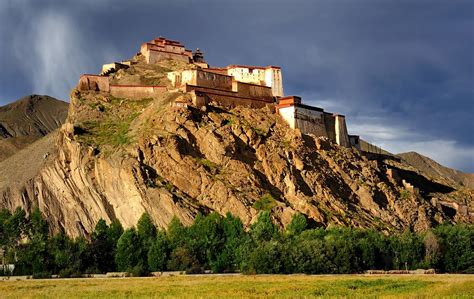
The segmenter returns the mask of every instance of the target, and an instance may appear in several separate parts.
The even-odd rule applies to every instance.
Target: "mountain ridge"
[[[64,122],[67,116],[68,103],[56,99],[49,96],[41,95],[30,95],[8,104],[0,107],[0,162],[42,137],[59,128]]]
[[[465,187],[469,188],[474,189],[474,173],[465,173],[459,170],[455,169],[442,165],[434,160],[428,157],[413,151],[409,151],[411,152],[406,152],[397,154],[396,156],[400,157],[405,163],[412,166],[422,172],[426,175],[436,180],[444,181],[444,183],[459,187]]]

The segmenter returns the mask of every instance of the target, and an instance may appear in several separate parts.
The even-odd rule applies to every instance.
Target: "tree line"
[[[262,211],[247,231],[240,219],[228,213],[225,217],[215,213],[197,216],[192,225],[184,226],[177,218],[173,219],[166,230],[157,229],[148,214],[143,214],[135,227],[124,230],[119,221],[115,220],[108,224],[103,220],[99,221],[89,238],[80,237],[73,239],[62,233],[51,236],[45,219],[36,207],[28,217],[24,210],[18,208],[12,213],[6,210],[0,211],[0,259],[2,251],[6,263],[15,264],[14,275],[32,275],[36,277],[48,277],[55,272],[61,277],[76,277],[83,274],[125,271],[137,276],[145,275],[154,271],[185,271],[189,273],[201,273],[206,270],[211,270],[215,273],[235,272],[252,273],[296,273],[319,274],[358,273],[372,269],[402,269],[433,268],[440,272],[459,273],[474,273],[474,225],[442,225],[421,233],[406,232],[399,234],[386,235],[375,230],[343,227],[325,228],[310,228],[304,215],[295,214],[288,226],[282,230],[272,220],[269,211]]]

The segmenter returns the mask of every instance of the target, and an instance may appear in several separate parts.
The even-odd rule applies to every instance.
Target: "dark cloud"
[[[82,72],[98,72],[102,63],[129,57],[138,51],[140,43],[160,35],[183,41],[190,48],[204,48],[207,60],[214,65],[224,65],[234,63],[264,65],[273,64],[282,66],[286,93],[303,95],[305,101],[347,115],[350,131],[395,151],[407,151],[413,149],[429,155],[447,165],[474,172],[474,122],[471,115],[474,111],[474,1],[404,1],[350,0],[324,1],[181,1],[131,1],[95,0],[77,1],[3,0],[0,5],[0,68],[0,105],[30,93],[44,93],[64,99]]]

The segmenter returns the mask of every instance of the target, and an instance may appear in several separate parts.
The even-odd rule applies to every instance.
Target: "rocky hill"
[[[68,104],[48,96],[32,95],[18,100],[10,104],[0,107],[0,161],[4,160],[18,151],[42,137],[59,128],[64,122],[67,116]]]
[[[437,180],[451,186],[458,187],[466,187],[474,189],[474,174],[469,174],[453,169],[446,167],[427,157],[415,152],[409,152],[405,153],[401,153],[396,155],[401,158],[403,162],[415,168],[427,176],[433,179],[433,180]]]
[[[228,109],[211,104],[204,109],[190,107],[177,107],[172,103],[178,98],[187,98],[188,94],[175,90],[163,92],[160,96],[138,100],[116,98],[107,93],[74,89],[71,93],[71,104],[66,122],[58,132],[33,144],[0,163],[0,207],[11,209],[19,206],[29,209],[38,205],[55,231],[63,230],[72,235],[81,235],[90,233],[99,219],[119,219],[125,227],[134,226],[143,212],[148,212],[158,226],[165,227],[175,215],[185,224],[189,224],[197,214],[215,211],[222,214],[229,212],[240,217],[246,226],[253,222],[260,210],[269,209],[277,224],[286,225],[296,211],[306,215],[313,226],[343,225],[374,228],[388,232],[407,229],[422,230],[441,222],[472,222],[472,193],[463,193],[461,203],[454,188],[435,183],[401,163],[389,164],[379,161],[370,161],[356,150],[338,146],[327,139],[301,134],[299,130],[292,130],[275,112],[272,106],[260,109],[241,107]],[[129,76],[143,80],[151,76],[165,81],[166,77],[161,72],[188,67],[174,61],[162,61],[152,70],[138,58],[130,68],[110,75],[115,80],[125,80]],[[408,184],[385,173],[388,166],[399,170],[399,176],[410,182]],[[418,192],[407,187],[411,183],[423,192]],[[441,201],[436,193],[445,196]],[[455,196],[451,200],[446,194]]]

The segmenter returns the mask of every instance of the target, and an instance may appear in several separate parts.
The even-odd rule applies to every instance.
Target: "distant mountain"
[[[474,189],[474,174],[469,174],[453,169],[446,167],[427,157],[415,152],[408,152],[397,154],[397,156],[401,158],[403,162],[417,169],[427,176],[431,177],[431,178],[436,180],[441,181],[450,185],[466,187]]]
[[[23,148],[60,127],[64,122],[67,116],[68,107],[68,103],[56,99],[48,96],[38,95],[29,95],[10,104],[0,107],[0,162],[14,154],[19,150]]]

